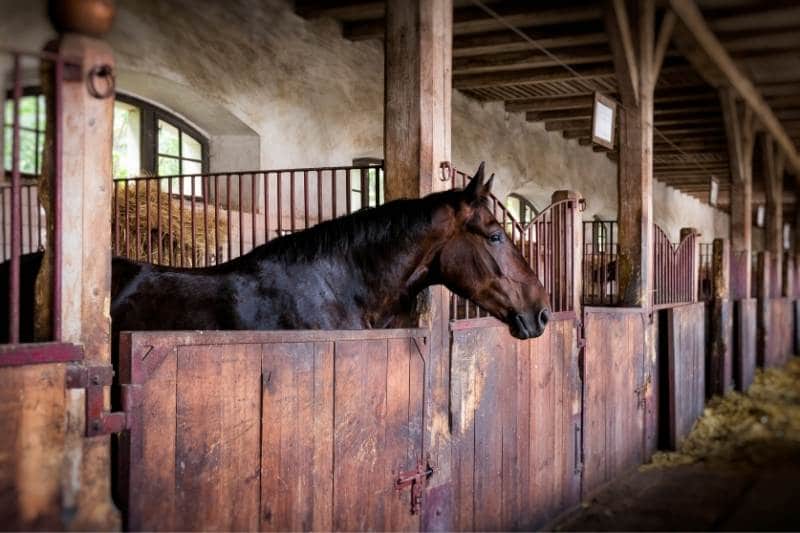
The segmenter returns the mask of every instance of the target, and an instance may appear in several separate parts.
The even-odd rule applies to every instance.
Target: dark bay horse
[[[414,326],[416,295],[429,286],[442,283],[452,291],[475,302],[493,316],[507,324],[512,335],[523,340],[541,335],[550,317],[547,292],[487,207],[492,179],[484,183],[483,164],[465,189],[431,194],[421,199],[400,200],[360,211],[269,242],[234,260],[207,268],[183,269],[135,262],[120,258],[113,259],[111,316],[114,332],[129,330],[191,330],[358,329]]]

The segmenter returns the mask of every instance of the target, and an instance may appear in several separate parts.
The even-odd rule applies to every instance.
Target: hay
[[[112,242],[120,244],[115,253],[140,261],[149,261],[158,264],[179,266],[183,254],[183,267],[206,265],[206,250],[209,250],[209,264],[214,264],[222,255],[222,249],[227,241],[227,214],[220,209],[218,225],[219,244],[213,229],[217,219],[213,208],[208,209],[204,217],[202,201],[196,202],[194,217],[191,211],[191,201],[160,191],[157,183],[146,187],[144,183],[140,184],[137,191],[133,181],[116,188],[115,206],[112,215]],[[194,220],[194,247],[192,241],[192,220]],[[148,259],[148,237],[151,253]],[[183,216],[181,217],[181,202],[183,202]],[[120,235],[115,235],[119,227]],[[183,231],[181,243],[181,224]],[[159,218],[161,231],[159,236]]]
[[[708,404],[702,417],[696,421],[692,430],[676,452],[657,452],[651,462],[642,469],[665,467],[698,462],[744,462],[757,465],[773,460],[778,456],[797,454],[800,449],[800,359],[793,357],[784,368],[758,369],[753,384],[746,393],[732,392],[723,397],[715,397]]]

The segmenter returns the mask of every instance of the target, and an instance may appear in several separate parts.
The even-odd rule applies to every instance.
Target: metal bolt
[[[100,431],[101,425],[100,421],[98,420],[93,420],[91,426],[93,431],[98,432]]]
[[[92,384],[97,385],[101,384],[100,383],[100,379],[98,375],[93,375],[91,379]]]

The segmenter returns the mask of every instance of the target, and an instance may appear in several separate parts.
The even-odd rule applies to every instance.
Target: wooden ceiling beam
[[[586,108],[581,108],[554,110],[549,111],[531,112],[526,112],[526,120],[533,122],[539,121],[554,120],[579,119],[592,119],[592,107],[584,107]]]
[[[567,81],[576,78],[572,72],[560,66],[528,69],[514,71],[480,74],[453,76],[453,88],[462,89],[503,86],[531,83],[538,83],[558,81]],[[576,67],[575,70],[584,78],[592,79],[593,78],[612,77],[614,73],[612,64],[600,64],[587,67]]]
[[[551,120],[545,122],[545,131],[555,131],[579,129],[587,129],[591,127],[591,123],[590,119],[565,119],[561,120]]]
[[[533,50],[539,49],[510,31],[506,30],[481,34],[473,34],[453,37],[453,54],[455,58],[485,54]],[[556,53],[558,48],[572,47],[586,45],[603,45],[607,43],[608,39],[601,26],[586,31],[560,26],[552,28],[521,28],[524,32],[541,46]]]
[[[528,1],[512,1],[490,7],[508,23],[520,28],[535,39],[536,28],[551,26],[563,26],[598,21],[602,18],[602,7],[589,4],[550,8],[536,8],[534,4]],[[468,5],[454,9],[453,16],[453,34],[458,36],[486,34],[496,32],[510,33],[502,23],[477,6]],[[385,27],[384,17],[378,17],[365,20],[357,20],[345,23],[343,29],[344,36],[353,40],[377,39],[383,38]]]
[[[510,100],[505,102],[505,110],[509,112],[532,111],[531,112],[585,108],[591,109],[593,98],[591,94],[581,96],[553,97],[535,97],[531,98]]]
[[[761,31],[790,27],[800,19],[800,6],[771,6],[767,4],[759,4],[734,14],[719,16],[712,16],[708,18],[708,25],[713,32],[728,32],[746,30],[757,28]]]
[[[572,65],[609,62],[611,58],[610,52],[602,47],[592,46],[584,46],[556,50],[557,62],[548,55],[538,50],[531,50],[478,55],[453,58],[453,74],[459,74],[475,73],[505,70],[554,66],[560,63]]]
[[[739,69],[731,58],[726,49],[712,32],[693,0],[670,0],[670,5],[708,59],[721,73],[729,85],[733,87],[740,96],[753,111],[759,120],[780,146],[795,174],[800,175],[800,156],[795,145],[764,99],[751,82]],[[800,34],[796,36],[800,43]]]
[[[295,12],[300,16],[306,18],[313,18],[328,17],[343,21],[351,21],[376,18],[385,16],[385,1],[341,1],[333,2],[322,0],[295,0]]]

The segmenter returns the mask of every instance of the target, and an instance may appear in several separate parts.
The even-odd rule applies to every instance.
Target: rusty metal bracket
[[[98,99],[105,99],[115,95],[115,75],[113,69],[110,65],[104,64],[93,66],[90,70],[87,76],[87,88],[90,95]],[[97,81],[101,79],[106,81],[103,88],[98,88]]]
[[[421,461],[417,466],[415,470],[407,471],[401,471],[394,482],[394,489],[399,492],[407,488],[411,489],[411,507],[410,511],[412,515],[419,514],[421,511],[422,497],[426,482],[433,474],[436,469],[428,463],[424,465]]]
[[[129,418],[125,411],[117,412],[110,412],[105,409],[105,387],[112,385],[114,374],[114,369],[110,365],[88,366],[76,364],[68,366],[66,374],[66,387],[70,389],[85,389],[85,403],[86,407],[85,414],[86,425],[85,436],[90,437],[108,435],[129,429]],[[126,389],[123,388],[123,404],[129,404],[125,396]]]

